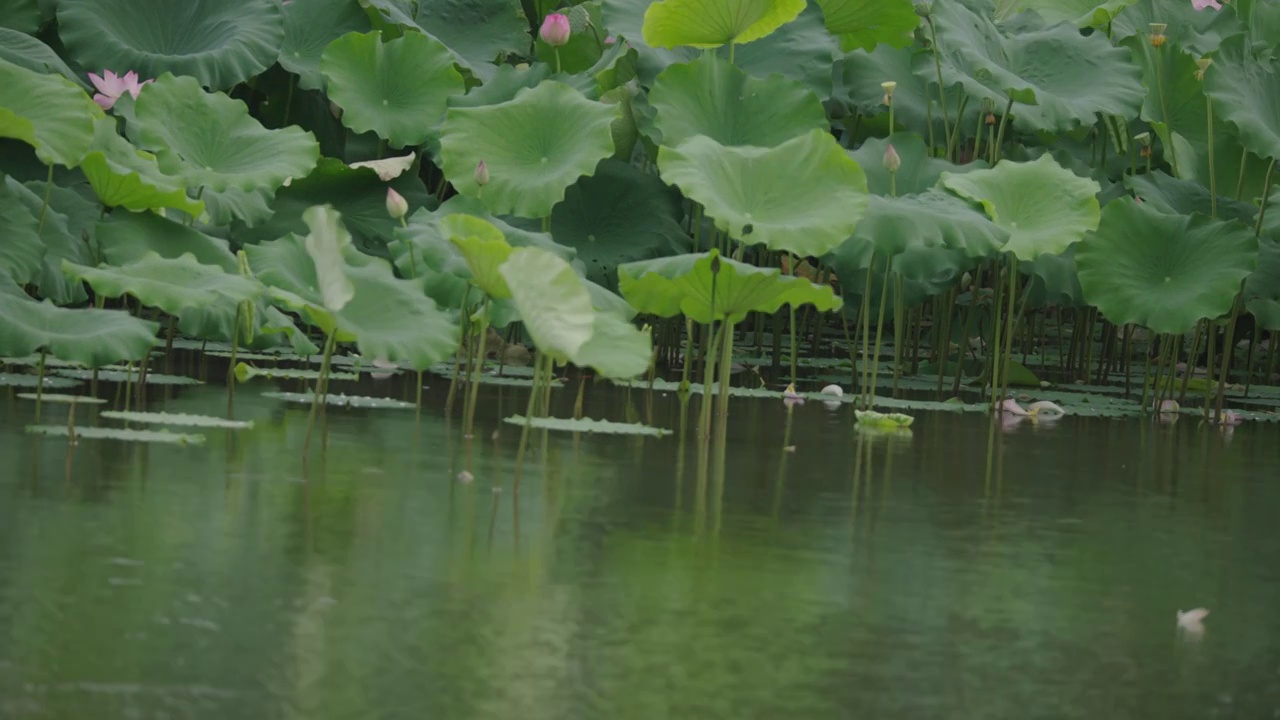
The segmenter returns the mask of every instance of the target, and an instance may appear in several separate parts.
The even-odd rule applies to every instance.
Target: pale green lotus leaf
[[[23,356],[46,350],[56,358],[78,362],[87,367],[100,367],[114,362],[141,360],[157,343],[158,324],[135,318],[123,311],[59,308],[48,302],[38,302],[30,298],[4,276],[0,276],[0,355]]]
[[[175,259],[163,258],[153,252],[138,260],[122,267],[104,265],[96,268],[80,265],[64,260],[62,264],[63,271],[70,277],[88,283],[98,295],[108,297],[133,296],[145,305],[159,309],[171,315],[182,315],[187,309],[221,305],[232,306],[254,299],[264,291],[261,284],[236,274],[229,273],[217,266],[200,264],[192,254],[185,254]]]
[[[644,16],[643,41],[652,47],[671,48],[686,46],[701,48],[713,48],[728,44],[742,44],[765,37],[798,17],[806,5],[805,0],[660,0],[649,6]]]
[[[81,164],[81,169],[103,205],[137,211],[170,208],[198,217],[204,212],[205,203],[188,197],[181,179],[161,173],[156,157],[135,147],[116,132],[116,120],[103,117],[94,123],[94,138]]]
[[[823,12],[828,30],[840,38],[842,50],[847,51],[858,49],[870,51],[880,44],[901,48],[911,44],[914,30],[921,23],[911,0],[816,0]]]
[[[102,110],[81,87],[59,75],[40,73],[0,58],[0,138],[12,138],[30,145],[43,163],[75,168],[84,157],[93,139],[95,120],[104,117]]]

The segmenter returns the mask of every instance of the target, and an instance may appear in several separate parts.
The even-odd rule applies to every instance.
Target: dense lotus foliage
[[[72,362],[90,369],[140,362],[176,338],[228,344],[237,352],[323,355],[314,398],[322,401],[338,350],[418,373],[455,359],[467,369],[466,425],[472,424],[479,358],[523,341],[536,348],[535,377],[545,384],[559,363],[625,383],[665,363],[727,399],[733,362],[752,346],[796,382],[801,355],[848,357],[857,401],[864,410],[914,389],[954,396],[962,384],[991,389],[987,407],[1001,408],[1009,387],[1039,387],[1040,378],[1107,386],[1120,373],[1141,383],[1144,410],[1200,390],[1219,414],[1230,383],[1274,382],[1280,314],[1280,215],[1274,168],[1280,153],[1280,3],[1275,0],[999,0],[423,0],[9,0],[0,14],[0,355]],[[526,418],[547,413],[535,391]]]

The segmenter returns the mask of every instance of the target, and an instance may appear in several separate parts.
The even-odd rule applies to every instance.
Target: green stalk
[[[308,451],[312,434],[321,404],[325,399],[327,388],[327,381],[330,368],[331,358],[336,347],[336,329],[327,334],[319,377],[317,379],[315,388],[313,392],[313,401],[309,416],[307,430],[304,443],[304,456]]]
[[[878,359],[880,354],[883,332],[883,324],[888,288],[891,280],[892,270],[892,257],[887,257],[886,262],[886,267],[884,279],[882,283],[882,289],[878,314],[871,381],[871,385],[869,397],[871,402],[870,407],[874,407],[878,374]]]
[[[1243,191],[1244,183],[1248,158],[1248,149],[1242,149],[1240,162],[1240,166],[1235,194],[1235,200],[1240,201]]]
[[[789,303],[790,356],[791,381],[795,382],[797,375],[797,358],[798,354],[796,330],[796,312],[794,303]],[[788,257],[790,261],[790,268],[792,277],[796,277],[798,269],[798,264],[796,256],[788,253]]]
[[[1009,365],[1011,361],[1013,329],[1015,319],[1017,270],[1018,260],[1016,256],[1011,256],[1009,272],[1009,281],[1007,293],[1007,311],[1004,342],[1001,376],[1001,398],[1006,396],[1008,387]]]
[[[904,340],[903,327],[906,321],[903,305],[903,298],[904,292],[902,275],[895,273],[893,277],[895,306],[894,321],[895,325],[894,330],[894,369],[891,390],[892,397],[898,398],[898,385],[901,374],[902,352]]]
[[[993,159],[993,165],[999,161],[1007,121],[1013,105],[1013,99],[1010,98],[1000,121],[992,153]]]
[[[877,359],[870,356],[869,324],[869,296],[872,286],[872,270],[874,266],[875,253],[873,249],[866,275],[866,280],[859,313],[859,322],[862,332],[862,358],[863,362],[861,392],[863,399],[863,409],[871,409],[871,401],[869,392],[871,368],[875,365]]]
[[[546,352],[539,352],[536,356],[534,367],[534,373],[528,402],[526,406],[525,420],[523,424],[515,462],[515,475],[513,485],[513,492],[518,493],[520,485],[523,463],[528,442],[528,435],[537,400],[541,395],[540,383],[545,380],[549,382],[550,370],[546,367],[550,357]]]
[[[478,359],[471,367],[469,395],[464,415],[464,437],[469,438],[473,437],[473,426],[481,373],[485,358],[485,349],[489,325],[487,316],[488,312],[489,302],[487,296],[481,307],[481,317],[478,333]]]
[[[723,322],[719,329],[714,331],[708,351],[707,359],[704,363],[703,389],[700,408],[699,436],[705,445],[710,439],[711,414],[713,398],[712,388],[714,384],[716,365],[714,354],[726,340],[726,332],[727,322]]]
[[[1158,95],[1162,114],[1162,119],[1166,126],[1168,137],[1172,138],[1172,131],[1163,83],[1163,54],[1158,46],[1155,50],[1155,71],[1157,82]],[[1171,142],[1166,144],[1175,178],[1181,176],[1179,172],[1175,145]],[[1148,169],[1151,164],[1148,160]]]
[[[39,424],[41,416],[44,383],[46,370],[46,363],[47,349],[42,347],[37,370],[37,386],[36,393],[35,422]]]
[[[931,43],[931,51],[933,56],[938,86],[939,99],[944,117],[944,136],[948,138],[951,134],[949,114],[947,107],[945,95],[945,86],[942,75],[939,52],[937,46],[935,26],[931,15],[927,15],[926,20],[929,26]],[[948,143],[947,158],[950,161],[950,143]],[[957,116],[957,125],[961,118]],[[892,126],[890,132],[892,133]]]
[[[718,447],[722,447],[727,433],[727,423],[729,392],[729,382],[733,344],[732,339],[734,327],[725,320],[724,325],[725,338],[720,349],[719,384],[717,399],[717,419],[716,436]]]

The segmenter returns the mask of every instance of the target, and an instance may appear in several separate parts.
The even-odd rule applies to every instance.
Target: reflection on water
[[[268,383],[240,388],[236,416],[258,423],[249,433],[208,432],[205,447],[136,446],[85,440],[69,457],[65,444],[23,436],[31,405],[0,394],[0,689],[0,718],[1249,718],[1280,717],[1280,487],[1280,446],[1274,426],[1241,426],[1229,438],[1186,421],[1171,425],[1066,417],[1055,423],[992,424],[982,416],[920,413],[910,436],[857,433],[850,408],[734,398],[722,461],[697,438],[697,397],[683,414],[677,398],[588,388],[586,415],[625,418],[627,411],[682,433],[662,440],[535,433],[518,495],[511,490],[518,430],[497,420],[524,407],[521,389],[486,386],[472,447],[440,416],[443,394],[431,389],[424,413],[345,410],[329,414],[329,450],[303,470],[299,455],[307,411],[256,396]],[[221,390],[196,388],[149,400],[150,409],[217,413],[227,405]],[[1178,610],[1210,609],[1195,643],[1178,627]],[[568,412],[576,389],[556,392],[557,411]]]

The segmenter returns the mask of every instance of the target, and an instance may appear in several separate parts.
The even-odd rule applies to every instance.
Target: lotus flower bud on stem
[[[896,173],[901,166],[901,158],[891,143],[886,146],[883,158],[883,166],[891,173]]]
[[[1207,57],[1196,59],[1197,70],[1195,74],[1197,81],[1203,81],[1206,69],[1212,64],[1213,60]]]
[[[490,181],[490,175],[486,163],[482,160],[477,164],[474,175],[474,179],[477,185],[481,187],[487,185]]]
[[[1164,34],[1167,28],[1167,23],[1149,23],[1150,31],[1150,42],[1153,47],[1160,48],[1166,42],[1167,38]]]
[[[386,209],[391,217],[402,221],[409,210],[407,200],[392,188],[388,188],[386,198]]]
[[[559,13],[551,13],[545,17],[540,29],[540,36],[542,40],[553,47],[560,47],[566,45],[571,35],[571,25],[567,16]]]
[[[886,81],[881,83],[881,86],[884,91],[883,104],[888,106],[892,106],[892,102],[897,83],[894,81]]]

